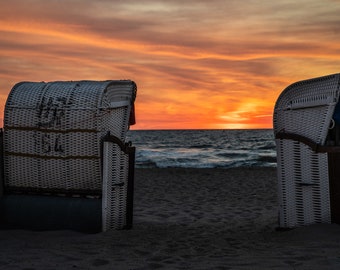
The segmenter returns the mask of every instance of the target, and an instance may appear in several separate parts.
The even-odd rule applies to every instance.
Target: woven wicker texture
[[[277,151],[278,190],[279,202],[279,223],[280,227],[292,227],[305,225],[315,223],[327,223],[331,222],[328,166],[328,158],[327,153],[319,153],[313,152],[311,148],[302,142],[286,139],[276,139]],[[312,141],[317,144],[324,145],[326,141],[327,136],[334,112],[335,106],[339,100],[339,84],[340,74],[336,74],[303,81],[295,83],[287,87],[281,94],[276,103],[274,111],[274,132],[276,136],[280,132],[300,135]]]
[[[102,221],[103,231],[106,231],[110,229],[120,229],[126,226],[127,197],[128,175],[128,169],[129,158],[128,154],[122,152],[119,146],[111,142],[104,142],[103,151],[103,187],[102,210],[103,208],[102,217]]]
[[[55,190],[69,192],[89,190],[102,190],[101,173],[100,146],[101,138],[109,132],[123,141],[129,128],[129,117],[136,93],[136,85],[131,81],[76,81],[74,82],[52,82],[48,83],[22,82],[14,86],[7,99],[4,116],[4,142],[5,186],[12,189],[19,188]]]
[[[278,186],[279,190],[278,194],[279,200],[279,223],[280,227],[293,227],[316,223],[327,223],[331,222],[331,218],[329,198],[328,169],[328,164],[327,153],[315,153],[310,150],[309,147],[299,142],[288,140],[276,140],[278,154],[277,158],[278,164]]]

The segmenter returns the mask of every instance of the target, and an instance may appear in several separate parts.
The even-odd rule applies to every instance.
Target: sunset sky
[[[130,79],[137,83],[136,115],[137,123],[132,129],[197,129],[272,128],[273,107],[278,96],[285,87],[296,81],[340,72],[340,0],[284,0],[280,1],[266,0],[166,0],[162,1],[150,0],[66,0],[0,0],[0,107],[2,116],[7,95],[16,82],[26,81],[87,80]]]

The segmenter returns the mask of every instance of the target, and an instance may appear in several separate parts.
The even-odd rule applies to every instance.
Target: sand
[[[0,269],[120,269],[275,269],[340,269],[340,226],[336,224],[324,224],[308,226],[286,231],[277,231],[277,207],[276,172],[274,168],[241,168],[239,169],[137,169],[135,179],[135,195],[134,224],[132,230],[114,231],[95,234],[87,234],[70,231],[59,231],[37,232],[18,230],[0,231]]]

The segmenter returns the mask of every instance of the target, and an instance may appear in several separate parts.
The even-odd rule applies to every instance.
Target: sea
[[[222,168],[245,167],[255,166],[260,167],[276,167],[276,152],[273,129],[231,130],[227,130],[130,130],[127,135],[127,140],[132,142],[132,145],[136,147],[136,168]]]

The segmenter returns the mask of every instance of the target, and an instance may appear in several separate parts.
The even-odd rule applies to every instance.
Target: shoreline
[[[0,231],[0,260],[2,269],[139,269],[306,269],[340,269],[340,226],[336,224],[322,224],[303,227],[287,231],[276,231],[277,219],[276,168],[248,167],[244,168],[214,169],[199,169],[177,168],[161,169],[135,168],[134,220],[132,230],[112,231],[95,234],[86,234],[70,231],[52,231],[36,232],[21,230]]]

